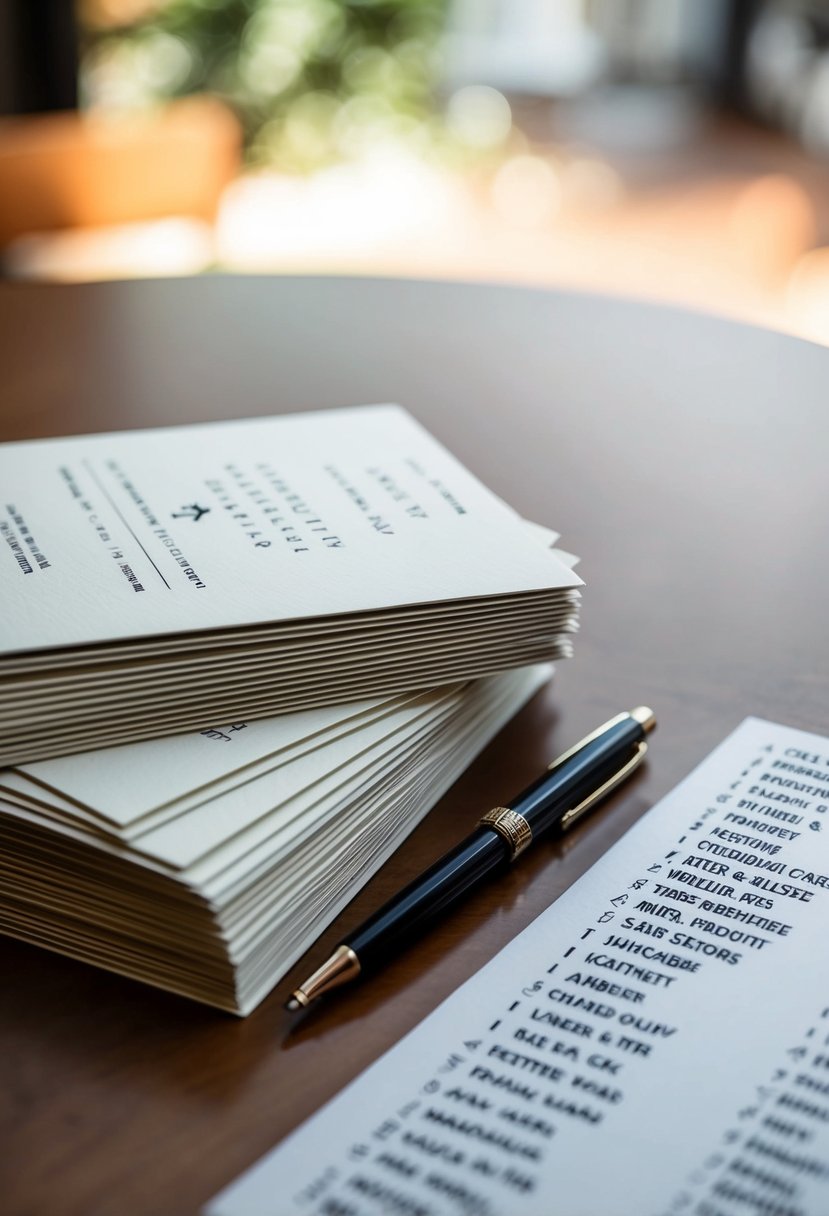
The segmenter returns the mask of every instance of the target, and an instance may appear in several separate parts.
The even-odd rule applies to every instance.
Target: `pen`
[[[554,828],[563,833],[629,775],[641,762],[648,748],[644,737],[657,725],[653,712],[648,707],[639,707],[612,718],[558,758],[507,807],[496,807],[486,813],[469,836],[388,902],[350,936],[348,942],[338,946],[328,960],[293,992],[285,1007],[292,1012],[306,1007],[325,993],[376,969],[395,956],[403,945],[420,935],[424,928],[488,876],[510,864],[540,836]]]

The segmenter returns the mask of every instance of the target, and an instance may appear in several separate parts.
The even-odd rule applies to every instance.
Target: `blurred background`
[[[362,273],[522,282],[638,295],[756,321],[829,344],[829,0],[0,0],[0,267],[7,278],[75,281],[201,273]]]

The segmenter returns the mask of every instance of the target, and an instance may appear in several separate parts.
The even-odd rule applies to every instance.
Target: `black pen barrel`
[[[502,835],[494,829],[482,824],[468,837],[398,894],[357,930],[347,943],[359,960],[361,972],[370,972],[393,958],[403,946],[422,935],[424,929],[488,875],[509,865],[513,851]],[[573,754],[564,757],[510,803],[510,809],[525,818],[535,838],[561,822],[564,815],[612,779],[635,753],[635,747],[646,735],[641,723],[626,713],[584,742]]]
[[[501,837],[490,828],[480,827],[387,903],[348,940],[348,944],[360,960],[361,971],[370,971],[382,965],[395,956],[398,950],[421,934],[425,926],[447,909],[489,874],[509,864],[509,849]]]

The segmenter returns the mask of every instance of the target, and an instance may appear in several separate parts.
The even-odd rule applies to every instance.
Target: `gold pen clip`
[[[622,768],[592,793],[582,802],[567,812],[560,821],[560,826],[562,830],[569,828],[573,822],[597,802],[608,794],[618,785],[642,762],[648,749],[646,741],[640,741],[635,744],[636,751],[632,758],[624,764]]]
[[[624,712],[617,715],[597,728],[550,763],[547,771],[553,771],[579,752],[588,744],[601,736],[612,727],[631,716]]]

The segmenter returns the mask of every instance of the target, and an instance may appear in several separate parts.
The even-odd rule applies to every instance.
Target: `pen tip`
[[[285,1004],[284,1008],[290,1012],[297,1012],[301,1007],[300,1002],[293,995]]]

